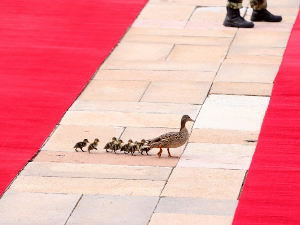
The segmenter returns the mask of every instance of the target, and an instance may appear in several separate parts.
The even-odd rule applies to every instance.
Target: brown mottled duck
[[[168,157],[172,157],[170,153],[169,148],[176,148],[180,147],[185,144],[188,140],[189,138],[189,134],[187,129],[185,126],[187,121],[195,122],[187,115],[183,115],[181,119],[181,127],[179,132],[172,132],[166,133],[148,141],[147,147],[151,148],[150,149],[154,148],[158,148],[161,150],[157,153],[160,159],[162,152],[162,148],[167,148],[168,153]]]
[[[95,149],[96,150],[97,150],[97,146],[99,142],[99,140],[100,139],[96,138],[93,143],[91,143],[88,147],[88,151],[90,154],[90,151]]]

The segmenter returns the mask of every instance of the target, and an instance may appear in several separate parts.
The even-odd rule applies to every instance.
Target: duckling
[[[121,149],[123,141],[120,139],[119,139],[117,143],[113,145],[110,149],[113,151],[114,151],[115,155],[116,153],[116,151]]]
[[[189,134],[187,129],[185,126],[187,121],[196,122],[187,115],[183,115],[181,119],[181,127],[179,131],[180,132],[171,132],[160,135],[160,136],[153,139],[149,140],[149,143],[147,145],[150,149],[155,148],[159,148],[160,150],[157,154],[160,159],[162,152],[162,148],[167,148],[168,153],[168,157],[172,157],[170,153],[169,148],[175,148],[180,147],[185,144],[188,140],[189,138]]]
[[[109,148],[110,149],[113,145],[117,143],[116,138],[117,137],[113,137],[111,142],[109,142],[105,145],[104,149],[105,149],[107,153]]]
[[[136,142],[135,140],[134,144],[129,147],[129,151],[130,151],[133,156],[135,152],[135,151],[139,151],[139,148],[137,140]]]
[[[149,155],[148,152],[152,149],[150,147],[146,146],[142,146],[140,149],[140,153],[143,155],[144,150],[147,154],[148,155]]]
[[[80,148],[82,152],[84,152],[82,148],[86,146],[87,144],[88,143],[89,143],[88,139],[84,139],[83,142],[80,142],[76,143],[74,147],[76,152],[78,152],[77,149],[78,148]]]
[[[141,142],[138,142],[139,149],[139,153],[140,151],[143,145],[144,146],[146,142],[146,140],[144,139],[142,139]]]
[[[125,144],[121,147],[120,151],[124,151],[124,154],[128,154],[128,149],[130,145],[131,145],[133,141],[130,139],[129,139],[127,144]]]
[[[90,154],[90,151],[94,149],[97,150],[97,148],[96,148],[98,144],[99,140],[100,139],[96,138],[93,143],[91,143],[88,147],[88,151]]]

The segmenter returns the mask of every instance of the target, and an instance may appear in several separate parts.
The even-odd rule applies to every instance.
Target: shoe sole
[[[254,27],[254,23],[253,25],[245,26],[237,26],[233,24],[229,23],[223,23],[224,26],[229,27],[244,28],[253,28]]]
[[[282,17],[280,20],[274,20],[276,19],[272,20],[273,19],[268,20],[259,18],[252,18],[251,16],[250,20],[253,22],[263,22],[261,21],[270,22],[281,22],[282,21]]]

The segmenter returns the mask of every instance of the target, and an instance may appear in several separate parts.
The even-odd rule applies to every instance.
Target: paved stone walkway
[[[244,178],[254,152],[264,114],[268,104],[273,82],[279,67],[294,22],[298,12],[299,0],[270,0],[268,9],[275,14],[281,14],[284,18],[281,23],[255,23],[255,29],[240,29],[223,27],[222,23],[225,15],[225,0],[150,0],[137,19],[82,93],[62,119],[37,156],[23,170],[0,200],[0,224],[40,224],[55,225],[92,224],[169,225],[184,224],[225,225],[231,224]],[[126,142],[130,139],[139,141],[143,138],[149,139],[166,132],[179,130],[181,116],[186,113],[197,122],[187,124],[191,136],[187,145],[177,149],[171,149],[171,153],[180,158],[168,158],[165,150],[161,158],[156,157],[157,149],[150,150],[151,156],[136,154],[136,156],[108,153],[101,148],[114,136]],[[87,137],[90,142],[97,138],[101,140],[97,151],[87,152],[74,152],[73,145]],[[244,8],[245,18],[249,20],[251,9]]]

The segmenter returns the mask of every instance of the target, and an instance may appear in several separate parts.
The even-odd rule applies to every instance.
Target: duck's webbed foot
[[[161,147],[160,150],[157,154],[159,157],[160,158],[163,150],[162,149]]]
[[[168,153],[168,157],[171,158],[178,158],[178,156],[172,156],[170,153],[169,148],[167,149]]]

